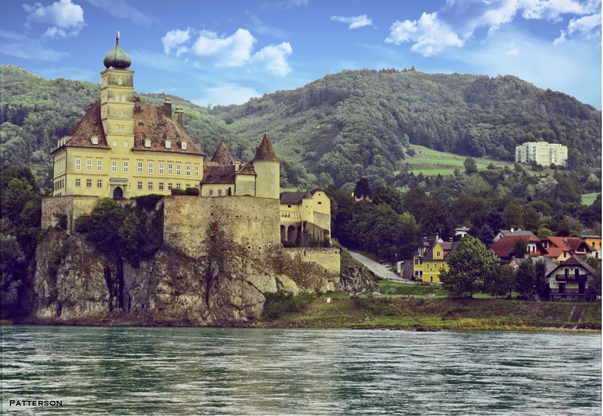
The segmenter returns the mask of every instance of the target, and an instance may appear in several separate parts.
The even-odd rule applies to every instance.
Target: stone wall
[[[55,213],[67,215],[67,230],[73,233],[74,221],[80,216],[85,215],[89,215],[93,208],[99,204],[100,200],[97,196],[61,196],[57,197],[47,197],[42,199],[42,220],[41,224],[42,228],[48,228],[56,225]]]
[[[279,201],[275,199],[250,197],[246,196],[234,196],[215,198],[203,198],[188,196],[169,196],[164,198],[164,243],[190,257],[195,258],[206,256],[213,250],[220,250],[220,247],[216,247],[215,240],[218,234],[226,236],[225,240],[235,244],[249,251],[245,255],[253,257],[261,256],[268,248],[280,246],[280,222]]]
[[[330,234],[325,234],[325,231],[329,231],[328,230],[314,223],[306,222],[304,226],[303,234],[301,242],[302,246],[306,246],[310,244],[312,239],[316,240],[321,246],[325,246],[329,247],[333,245],[332,244]]]
[[[315,210],[313,215],[314,223],[319,226],[330,231],[331,227],[331,216],[323,213],[318,212]]]

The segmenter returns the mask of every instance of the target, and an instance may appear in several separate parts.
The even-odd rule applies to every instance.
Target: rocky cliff
[[[215,250],[202,257],[192,258],[165,244],[149,259],[134,267],[121,259],[112,258],[96,251],[93,245],[80,234],[53,229],[39,245],[36,254],[37,265],[33,285],[33,302],[30,320],[35,323],[93,325],[166,325],[189,326],[228,326],[243,325],[261,315],[265,299],[264,295],[282,290],[295,295],[302,291],[329,290],[344,290],[361,291],[367,288],[367,279],[358,278],[358,269],[354,270],[354,276],[342,278],[315,264],[304,261],[301,257],[314,255],[309,248],[293,251],[276,247],[266,251],[263,257],[246,256],[243,248],[216,240]]]

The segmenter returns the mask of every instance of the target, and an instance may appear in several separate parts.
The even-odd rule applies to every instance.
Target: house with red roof
[[[547,251],[536,237],[528,235],[518,235],[516,236],[506,236],[501,238],[497,241],[494,244],[491,248],[495,253],[499,260],[506,261],[512,260],[515,242],[522,239],[527,245],[526,254],[532,256],[542,256],[547,254]]]
[[[567,260],[574,255],[582,255],[587,256],[596,251],[596,250],[585,241],[579,238],[561,237],[552,236],[541,239],[541,243],[548,253],[546,256],[554,260],[561,261]]]

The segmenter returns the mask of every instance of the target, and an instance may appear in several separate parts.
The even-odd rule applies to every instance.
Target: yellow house
[[[440,283],[439,277],[441,269],[444,268],[447,272],[448,266],[445,260],[454,249],[458,243],[456,242],[451,242],[435,241],[428,250],[426,250],[422,258],[422,266],[421,270],[422,282]]]
[[[281,240],[293,243],[297,241],[301,234],[303,222],[311,223],[326,231],[330,234],[331,226],[331,216],[330,199],[321,188],[317,188],[312,191],[300,192],[284,192],[280,194],[281,232]]]
[[[119,47],[119,32],[115,47],[102,59],[106,69],[101,72],[101,100],[92,104],[82,119],[69,135],[58,140],[58,147],[51,152],[54,161],[53,196],[79,195],[103,197],[126,198],[153,193],[169,195],[172,188],[198,187],[203,174],[203,160],[205,155],[190,138],[183,128],[182,108],[176,108],[176,118],[172,118],[172,101],[168,97],[164,105],[142,104],[134,93],[133,80],[134,72],[130,70],[131,58]]]
[[[602,241],[601,236],[597,235],[582,235],[579,237],[596,251],[594,251],[588,255],[598,259],[602,259],[601,253],[602,255]]]

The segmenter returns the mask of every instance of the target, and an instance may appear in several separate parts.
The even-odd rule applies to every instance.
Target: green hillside
[[[509,162],[513,160],[516,145],[529,141],[543,140],[567,145],[570,149],[570,169],[576,170],[586,166],[599,167],[601,158],[601,112],[564,94],[538,88],[518,78],[510,76],[491,78],[487,76],[454,74],[428,74],[416,71],[376,70],[365,69],[329,75],[295,90],[272,93],[239,106],[215,107],[209,113],[222,119],[235,134],[254,137],[268,130],[278,153],[291,161],[303,163],[311,174],[329,174],[337,187],[352,184],[362,176],[368,177],[372,186],[394,183],[394,172],[399,170],[404,148],[411,144],[465,156],[487,157]]]

